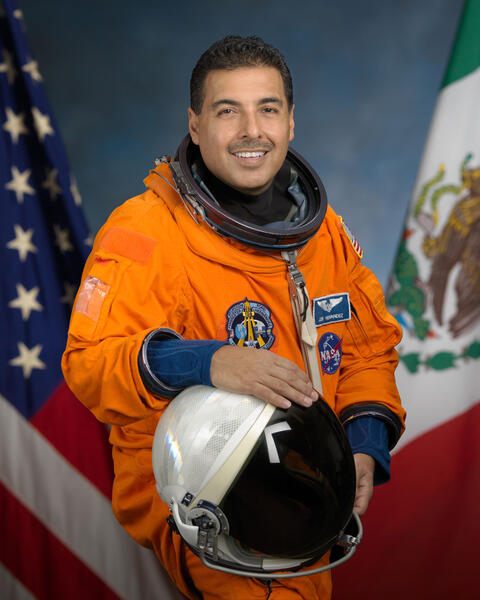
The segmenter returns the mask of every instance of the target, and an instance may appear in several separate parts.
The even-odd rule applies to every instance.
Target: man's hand
[[[212,385],[232,392],[249,394],[281,408],[288,408],[294,402],[303,406],[311,406],[312,402],[318,399],[318,395],[306,374],[294,363],[269,351],[225,345],[213,354],[210,371]]]
[[[375,460],[369,455],[362,453],[356,453],[354,456],[356,471],[356,493],[354,507],[354,509],[360,517],[366,512],[369,502],[373,494],[373,480],[375,465]]]

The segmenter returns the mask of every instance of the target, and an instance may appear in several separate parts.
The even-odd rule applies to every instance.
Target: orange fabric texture
[[[151,462],[151,450],[156,424],[169,400],[153,396],[145,387],[138,371],[138,354],[145,336],[154,329],[167,326],[187,339],[227,339],[233,335],[228,323],[232,308],[247,299],[268,314],[272,325],[263,337],[271,342],[270,349],[304,368],[289,297],[286,265],[279,254],[256,251],[219,236],[204,223],[197,224],[188,213],[179,197],[163,178],[173,183],[168,165],[162,164],[145,179],[147,190],[116,209],[99,233],[84,270],[83,278],[94,277],[109,287],[96,322],[77,310],[72,313],[67,345],[62,362],[65,378],[72,391],[101,421],[112,424],[111,435],[115,468],[113,507],[116,516],[131,536],[141,544],[152,548],[176,585],[187,597],[211,599],[266,598],[266,586],[250,579],[221,574],[205,568],[166,523],[168,509],[156,492]],[[401,338],[400,327],[386,310],[381,287],[372,273],[362,265],[336,214],[330,207],[320,230],[299,253],[298,265],[304,276],[311,299],[346,292],[357,312],[347,321],[318,326],[318,338],[328,331],[341,340],[342,354],[340,367],[334,372],[321,374],[325,399],[336,412],[360,402],[378,403],[394,412],[402,423],[404,418],[393,375],[398,359],[394,346]],[[326,574],[276,582],[270,598],[329,599],[331,591],[331,576]]]

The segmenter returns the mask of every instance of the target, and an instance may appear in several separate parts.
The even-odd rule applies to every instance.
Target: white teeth
[[[235,156],[243,158],[253,158],[260,157],[266,154],[266,152],[237,152],[239,153],[235,153]]]

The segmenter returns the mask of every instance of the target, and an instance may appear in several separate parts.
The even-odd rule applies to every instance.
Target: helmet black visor
[[[352,516],[355,493],[355,468],[350,446],[343,429],[335,415],[325,402],[319,400],[308,409],[293,404],[288,411],[276,410],[251,455],[250,459],[222,501],[221,508],[228,518],[230,528],[229,535],[250,551],[281,558],[318,558],[336,543],[339,535]]]

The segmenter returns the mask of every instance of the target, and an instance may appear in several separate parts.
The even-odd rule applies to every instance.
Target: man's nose
[[[258,118],[256,111],[252,112],[245,112],[242,117],[241,125],[241,129],[240,133],[242,137],[246,137],[251,139],[261,137],[261,130]]]

